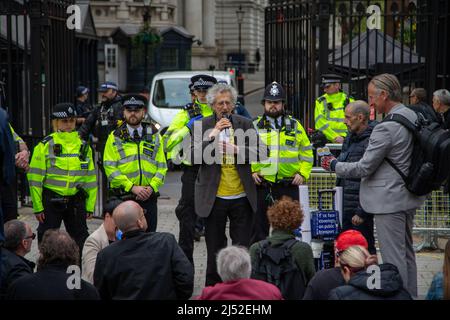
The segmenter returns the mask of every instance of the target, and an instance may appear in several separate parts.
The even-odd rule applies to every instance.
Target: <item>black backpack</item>
[[[407,189],[412,193],[419,196],[425,195],[440,188],[450,177],[450,132],[441,128],[439,123],[426,119],[421,113],[416,113],[418,117],[417,123],[413,124],[406,118],[398,114],[390,114],[382,121],[394,121],[401,124],[413,133],[414,145],[410,169],[407,177],[391,160],[386,158],[386,161],[398,172],[405,182]]]
[[[302,270],[299,269],[295,262],[291,253],[291,249],[298,241],[295,239],[291,239],[282,245],[276,247],[272,247],[269,240],[264,240],[259,243],[260,249],[260,253],[257,260],[252,269],[252,278],[264,281],[273,284],[279,288],[285,300],[298,300],[302,299],[306,289],[305,278]]]

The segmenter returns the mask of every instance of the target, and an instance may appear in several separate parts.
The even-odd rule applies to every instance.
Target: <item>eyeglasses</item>
[[[32,235],[25,237],[24,240],[26,239],[30,239],[34,240],[36,238],[36,234],[34,233],[32,233]]]

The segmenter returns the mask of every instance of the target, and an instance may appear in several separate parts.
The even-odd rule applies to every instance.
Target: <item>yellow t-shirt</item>
[[[223,157],[223,161],[221,167],[221,176],[219,185],[217,193],[217,197],[225,197],[236,196],[244,193],[245,192],[235,164],[235,158],[233,154],[228,154],[224,153]],[[230,135],[229,142],[232,143],[234,142],[233,135],[234,134],[233,129],[230,129]]]

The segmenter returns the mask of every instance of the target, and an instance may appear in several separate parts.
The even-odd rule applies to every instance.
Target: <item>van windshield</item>
[[[171,78],[169,79],[161,79],[156,81],[153,93],[152,100],[153,104],[157,107],[162,108],[181,108],[187,104],[191,102],[191,99],[188,87],[190,83],[190,78]]]
[[[184,106],[191,101],[189,90],[190,78],[173,78],[171,79],[162,79],[156,81],[152,99],[154,105],[161,108],[180,108]]]

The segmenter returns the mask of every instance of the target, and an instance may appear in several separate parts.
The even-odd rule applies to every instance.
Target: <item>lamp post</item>
[[[150,11],[150,7],[152,0],[143,0],[144,6],[145,8],[143,17],[144,25],[144,29],[148,34],[150,31],[151,18]],[[148,39],[145,39],[144,42],[144,85],[147,86],[148,74],[148,43],[149,43]]]
[[[242,10],[242,6],[240,5],[238,11],[237,9],[236,13],[238,24],[238,36],[239,56],[239,60],[237,74],[239,100],[242,104],[243,102],[244,86],[242,74],[241,70],[242,60],[242,56],[241,35],[242,24],[244,19],[245,11]]]

